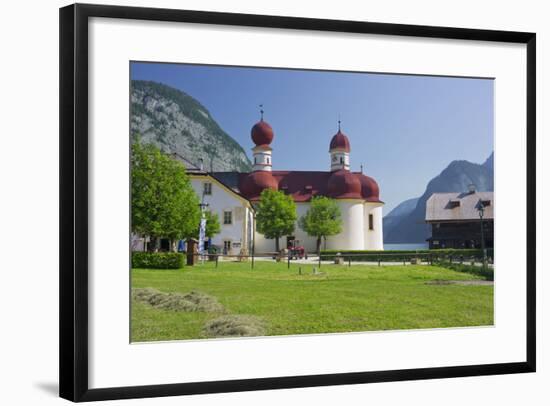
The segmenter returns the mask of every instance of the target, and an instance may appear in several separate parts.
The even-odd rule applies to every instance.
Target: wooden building
[[[431,225],[431,237],[427,239],[430,249],[447,248],[481,248],[482,227],[483,223],[483,235],[486,248],[493,248],[494,234],[494,192],[477,192],[472,187],[469,192],[455,193],[435,193],[431,195],[426,204],[426,222]],[[483,220],[480,219],[480,207],[483,211]]]

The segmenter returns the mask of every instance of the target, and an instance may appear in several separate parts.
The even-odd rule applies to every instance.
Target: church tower
[[[273,177],[272,170],[272,149],[270,145],[274,137],[274,132],[272,128],[267,122],[263,120],[263,110],[260,110],[261,118],[251,129],[251,138],[255,145],[253,149],[253,171],[249,173],[241,180],[239,188],[242,193],[252,199],[258,199],[263,190],[268,189],[278,190],[278,181]]]
[[[256,146],[252,149],[253,153],[253,171],[272,171],[272,149],[270,146],[274,135],[272,127],[268,123],[263,120],[263,115],[264,111],[260,109],[261,117],[259,122],[254,125],[251,131],[251,137]]]
[[[350,143],[348,138],[345,134],[341,132],[341,123],[339,119],[338,124],[338,131],[333,137],[330,143],[329,151],[331,160],[331,172],[341,170],[345,170],[349,171],[350,167],[350,161],[349,157],[350,151]]]

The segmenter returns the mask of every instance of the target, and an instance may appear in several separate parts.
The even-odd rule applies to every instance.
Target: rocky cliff
[[[154,82],[133,80],[131,84],[131,118],[130,123],[132,140],[140,139],[140,142],[154,144],[167,153],[176,153],[184,157],[198,167],[201,157],[206,170],[213,171],[234,171],[245,172],[251,170],[251,163],[242,147],[230,136],[224,132],[212,117],[207,109],[198,101],[184,92],[162,84]]]

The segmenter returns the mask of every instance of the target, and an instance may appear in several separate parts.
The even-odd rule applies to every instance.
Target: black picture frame
[[[228,392],[411,380],[534,372],[536,368],[536,198],[535,148],[536,96],[536,37],[535,33],[394,24],[212,12],[81,4],[74,4],[60,9],[60,277],[60,334],[60,396],[74,402]],[[299,376],[284,376],[236,380],[90,389],[88,385],[88,142],[88,19],[92,17],[190,23],[355,33],[480,41],[489,41],[526,44],[527,114],[527,293],[526,354],[523,362],[412,369]]]

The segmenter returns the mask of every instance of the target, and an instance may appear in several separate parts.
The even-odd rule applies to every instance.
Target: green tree
[[[335,200],[322,196],[314,197],[311,201],[311,205],[305,215],[300,218],[299,223],[299,227],[309,235],[317,238],[316,246],[318,255],[320,252],[322,238],[326,239],[327,236],[336,235],[342,231],[342,222],[340,209]]]
[[[208,210],[205,214],[206,220],[206,228],[205,233],[208,238],[211,238],[220,233],[221,229],[220,223],[219,221],[219,217],[217,213],[213,213],[209,211]]]
[[[279,238],[293,233],[295,228],[295,223],[297,218],[296,211],[296,205],[290,196],[286,195],[282,192],[269,189],[264,189],[261,194],[259,203],[256,208],[256,213],[257,231],[263,234],[267,239],[275,239],[276,252],[279,252]]]
[[[212,211],[205,211],[206,227],[205,232],[205,236],[209,238],[213,237],[221,231],[221,226],[219,220],[219,216],[215,213],[210,212]],[[198,227],[196,235],[195,233],[195,238],[199,238]]]
[[[196,234],[200,219],[199,200],[192,187],[183,165],[177,161],[165,155],[157,148],[151,144],[143,145],[138,141],[132,145],[131,161],[132,167],[131,183],[132,195],[131,203],[132,209],[132,232],[151,237],[153,249],[158,238],[168,238],[172,240],[191,237]]]

